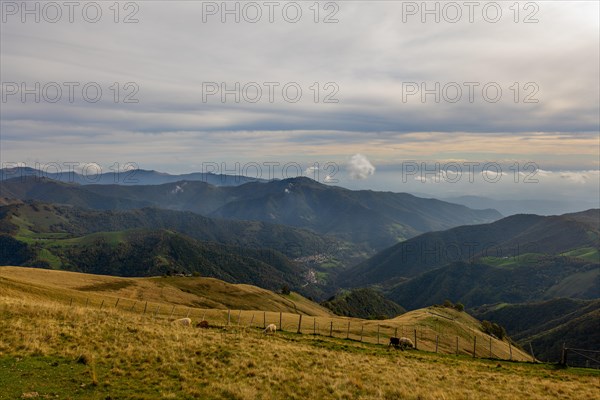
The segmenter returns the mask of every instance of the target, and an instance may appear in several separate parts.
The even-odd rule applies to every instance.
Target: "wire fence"
[[[467,355],[472,357],[519,361],[535,361],[534,357],[530,356],[509,340],[496,338],[475,329],[465,329],[461,331],[455,326],[451,328],[447,325],[441,324],[426,325],[420,324],[407,325],[394,323],[393,321],[362,320],[344,317],[311,316],[286,312],[198,308],[181,305],[169,305],[149,301],[119,298],[101,299],[97,298],[70,298],[69,307],[84,307],[105,310],[109,309],[130,312],[157,320],[171,321],[177,319],[187,317],[191,319],[194,326],[199,326],[202,320],[210,327],[224,328],[234,331],[240,328],[264,329],[270,324],[275,324],[278,331],[300,334],[314,335],[316,337],[328,337],[389,346],[391,337],[411,339],[416,350],[447,354]]]
[[[587,368],[591,368],[600,369],[600,351],[585,349],[570,348],[563,344],[562,352],[561,357],[561,364],[565,366]]]

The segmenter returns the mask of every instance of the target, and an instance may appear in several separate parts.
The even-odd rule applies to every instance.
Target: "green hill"
[[[183,274],[197,274],[201,276],[214,277],[233,283],[248,283],[271,289],[280,289],[285,283],[294,289],[303,286],[306,269],[301,265],[292,262],[280,253],[269,249],[254,249],[223,245],[212,242],[201,242],[178,233],[165,230],[129,230],[125,231],[96,233],[71,239],[48,239],[30,244],[28,250],[33,256],[17,264],[21,265],[106,275],[137,277]]]
[[[394,302],[387,299],[379,292],[373,289],[367,288],[355,289],[348,291],[344,291],[326,301],[321,304],[338,315],[346,316],[369,319],[386,319],[393,318],[406,312],[404,308]]]
[[[238,221],[208,218],[194,213],[149,208],[121,211],[104,211],[85,209],[76,207],[34,202],[0,206],[0,232],[12,235],[23,241],[61,237],[76,237],[97,232],[119,231],[133,229],[165,229],[179,232],[198,240],[217,242],[222,244],[253,248],[271,248],[293,258],[318,254],[341,255],[349,254],[352,250],[349,245],[333,238],[323,236],[307,230],[255,221]]]
[[[0,263],[33,266],[127,276],[145,276],[152,274],[196,272],[234,282],[252,283],[275,289],[284,284],[299,288],[307,295],[321,297],[340,267],[361,254],[353,245],[306,230],[256,221],[239,221],[207,218],[194,213],[150,208],[119,211],[105,211],[35,202],[27,202],[0,206]],[[280,271],[283,264],[287,265],[283,274],[274,274],[272,267]],[[171,243],[150,250],[151,243]],[[180,244],[173,256],[174,241]],[[135,252],[135,246],[142,246],[143,252]],[[192,255],[200,257],[198,262],[192,261]],[[133,257],[140,257],[140,263],[133,262]],[[243,269],[250,264],[254,266],[247,271]],[[165,232],[174,233],[170,237]]]
[[[568,347],[596,350],[600,348],[600,300],[583,300],[563,298],[559,298],[541,302],[516,304],[499,303],[476,308],[473,312],[477,318],[496,322],[505,327],[509,335],[523,345],[531,342],[536,352],[536,357],[542,360],[559,361],[563,342]]]
[[[439,232],[427,233],[388,248],[347,271],[338,283],[343,286],[364,286],[372,284],[393,284],[403,279],[411,278],[454,262],[472,262],[496,264],[520,258],[520,263],[536,263],[537,255],[557,255],[575,250],[586,249],[585,257],[589,260],[596,257],[593,250],[600,247],[600,229],[598,224],[600,208],[579,213],[546,217],[534,215],[514,215],[489,224],[463,226]],[[531,257],[530,262],[525,259]]]
[[[387,297],[409,309],[413,309],[441,303],[446,299],[458,301],[469,307],[473,307],[500,302],[505,303],[516,303],[549,299],[553,297],[557,287],[569,292],[572,297],[587,299],[600,298],[600,264],[584,260],[558,256],[538,256],[533,263],[531,259],[510,267],[496,266],[480,263],[471,263],[457,262],[429,272],[395,286],[387,292]]]
[[[309,229],[317,233],[331,235],[364,247],[369,250],[378,250],[423,232],[450,228],[455,226],[493,221],[502,216],[494,210],[472,210],[466,207],[433,199],[420,198],[404,193],[357,191],[321,184],[306,177],[265,182],[251,182],[238,186],[226,187],[195,181],[186,181],[155,185],[124,186],[120,185],[77,185],[30,177],[26,179],[11,179],[4,181],[0,190],[0,196],[29,200],[75,205],[81,207],[106,210],[116,210],[140,208],[149,206],[182,211],[191,211],[205,216],[241,220],[254,220]]]

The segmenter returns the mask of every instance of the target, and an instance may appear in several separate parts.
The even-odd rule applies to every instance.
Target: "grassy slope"
[[[439,355],[422,352],[399,352],[385,347],[339,339],[282,333],[267,337],[255,329],[235,327],[203,330],[172,325],[167,319],[106,308],[101,311],[44,300],[23,293],[20,297],[0,295],[0,399],[37,398],[86,399],[339,399],[534,399],[593,399],[600,389],[598,371],[573,369],[559,370],[549,366],[476,359],[467,356]]]
[[[537,303],[488,305],[475,310],[475,314],[481,319],[485,319],[499,323],[506,328],[508,333],[512,338],[525,345],[531,342],[536,352],[536,357],[542,360],[559,361],[561,353],[561,347],[564,342],[568,348],[597,349],[600,342],[600,300],[582,300],[562,298]]]
[[[63,301],[70,298],[85,299],[104,299],[109,297],[115,300],[119,298],[162,304],[202,308],[235,309],[294,312],[317,316],[327,316],[331,314],[327,309],[295,293],[285,296],[250,285],[232,284],[212,278],[190,277],[125,278],[20,267],[0,267],[0,286],[16,294],[20,291],[36,291],[40,296],[57,297]]]
[[[594,262],[600,262],[600,252],[598,248],[590,247],[585,247],[566,252],[562,254],[566,256],[582,258]]]
[[[518,259],[518,263],[512,263],[511,259],[503,260],[493,259],[500,263],[496,266],[480,262],[471,263],[457,262],[426,273],[397,285],[388,292],[388,298],[409,309],[413,309],[441,303],[446,299],[460,302],[469,307],[477,307],[485,304],[504,303],[518,303],[544,300],[554,297],[570,297],[586,299],[597,298],[600,279],[600,265],[592,263],[583,259],[559,256],[545,256],[538,258],[532,256],[528,259]]]
[[[16,267],[0,267],[0,288],[9,296],[32,298],[37,301],[59,301],[64,304],[69,304],[72,298],[75,304],[83,305],[88,303],[91,308],[97,309],[101,305],[111,309],[120,297],[118,308],[142,313],[144,309],[150,314],[168,317],[173,313],[177,316],[190,316],[195,321],[204,317],[212,324],[227,324],[227,308],[233,309],[230,322],[245,325],[262,326],[264,322],[281,324],[286,331],[298,331],[298,312],[307,316],[302,321],[302,331],[308,333],[315,331],[327,336],[332,329],[334,336],[358,339],[362,336],[364,341],[384,343],[392,335],[413,337],[416,328],[419,349],[435,351],[437,335],[439,339],[439,352],[456,353],[456,337],[459,337],[459,354],[472,354],[473,336],[477,336],[477,356],[488,357],[490,337],[481,332],[479,322],[465,313],[460,313],[453,310],[433,308],[414,311],[390,320],[376,321],[334,316],[326,309],[296,294],[284,296],[248,285],[232,285],[218,280],[206,278],[121,278]],[[492,339],[493,357],[509,359],[509,342]],[[530,356],[513,346],[513,360],[529,360]],[[283,313],[280,320],[279,312]]]
[[[495,256],[500,259],[487,261],[501,266],[514,267],[513,262],[534,264],[536,254],[555,255],[563,254],[578,257],[588,262],[598,262],[597,254],[592,250],[598,247],[600,232],[597,222],[600,218],[600,208],[579,213],[545,217],[534,215],[514,215],[489,224],[462,226],[443,231],[430,232],[397,244],[384,250],[367,260],[351,268],[340,280],[341,286],[364,286],[368,284],[378,284],[389,285],[399,278],[412,278],[444,266],[456,261],[481,262],[480,257]]]

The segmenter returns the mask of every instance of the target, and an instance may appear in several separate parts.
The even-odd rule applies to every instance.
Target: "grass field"
[[[78,274],[57,275],[57,271],[43,271],[1,267],[0,273],[0,399],[43,398],[76,399],[427,399],[596,399],[600,390],[600,376],[597,371],[558,368],[543,364],[522,363],[474,358],[467,355],[439,354],[423,351],[395,351],[378,344],[308,334],[315,320],[325,325],[333,320],[341,328],[347,320],[371,331],[378,325],[391,329],[405,327],[412,323],[431,326],[437,332],[465,327],[468,335],[474,320],[466,314],[460,315],[441,309],[425,309],[385,321],[368,321],[304,314],[303,334],[280,332],[273,336],[262,335],[262,315],[267,315],[268,322],[277,322],[278,312],[263,313],[250,306],[242,314],[239,326],[236,312],[227,327],[227,311],[176,307],[177,313],[192,310],[191,317],[196,321],[200,312],[214,326],[209,329],[175,326],[169,314],[153,313],[155,304],[167,308],[167,303],[154,303],[145,314],[139,307],[130,311],[129,305],[137,300],[122,298],[123,307],[111,304],[100,309],[98,301],[112,293],[122,294],[139,283],[124,284],[122,279]],[[291,323],[298,320],[298,315],[283,312],[282,317]],[[86,307],[82,299],[91,299]],[[445,320],[446,327],[437,326]],[[254,315],[254,325],[248,324]]]
[[[278,312],[299,313],[316,316],[331,316],[331,311],[295,293],[286,296],[250,285],[240,284],[231,284],[214,278],[189,277],[125,278],[118,277],[19,267],[0,267],[0,287],[17,296],[27,292],[40,298],[48,297],[65,301],[75,300],[84,303],[88,298],[92,302],[98,303],[103,300],[132,300],[122,303],[131,305],[131,301],[149,302],[152,309],[162,305],[164,311],[175,305],[180,309],[187,307],[218,309],[259,310]]]
[[[214,325],[236,325],[261,327],[271,322],[286,331],[297,332],[299,327],[301,332],[346,338],[384,345],[390,336],[407,336],[417,342],[418,349],[442,353],[472,354],[474,349],[477,357],[485,357],[518,360],[532,360],[530,355],[514,346],[510,346],[508,340],[499,340],[482,333],[480,322],[466,313],[446,308],[431,308],[412,311],[390,320],[367,320],[335,316],[328,310],[295,293],[286,296],[248,285],[235,285],[211,278],[174,277],[148,278],[126,278],[17,267],[0,267],[0,287],[17,297],[24,293],[38,300],[49,299],[60,301],[64,304],[85,305],[92,309],[104,308],[117,306],[120,310],[153,315],[164,318],[189,317],[196,321],[205,319]]]
[[[585,247],[587,248],[582,248],[563,253],[561,255],[572,257],[577,257],[582,258],[591,262],[600,262],[600,252],[597,248],[591,247]]]

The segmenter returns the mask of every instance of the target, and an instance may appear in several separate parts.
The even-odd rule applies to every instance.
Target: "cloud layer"
[[[429,2],[440,7],[439,23],[433,15],[406,14],[406,2],[330,2],[338,7],[320,9],[316,16],[309,2],[300,2],[302,17],[297,23],[287,22],[282,12],[287,2],[274,10],[273,22],[268,22],[269,11],[263,8],[260,22],[249,22],[253,14],[241,14],[238,23],[231,14],[223,24],[220,11],[206,14],[206,2],[152,2],[129,2],[137,7],[125,9],[122,2],[117,24],[110,3],[102,3],[102,19],[96,23],[88,23],[77,8],[73,24],[63,18],[56,23],[29,20],[22,24],[20,14],[3,10],[0,65],[3,101],[0,112],[0,152],[3,162],[96,162],[104,164],[135,162],[145,168],[179,172],[200,170],[203,162],[301,162],[307,168],[318,162],[320,175],[334,181],[347,172],[322,168],[328,161],[343,166],[349,154],[367,154],[379,170],[405,160],[534,161],[544,170],[584,171],[598,169],[599,91],[599,3],[582,1],[575,7],[568,1],[534,2],[538,10],[520,7],[516,16],[511,2],[501,2],[501,20],[494,22],[477,7],[470,22],[465,7],[459,20],[451,23],[442,3]],[[39,90],[39,103],[33,94],[8,94],[11,81],[30,89],[56,81],[63,89],[61,101],[51,102],[53,87]],[[85,101],[84,84],[96,83],[103,92],[98,102]],[[373,174],[368,162],[348,171],[348,178],[364,178]],[[78,82],[70,103],[64,82]],[[138,19],[138,23],[122,23],[126,16]],[[207,94],[215,82],[219,92]],[[299,100],[290,99],[300,88]],[[538,22],[525,23],[528,16]],[[338,23],[323,23],[326,18]]]

